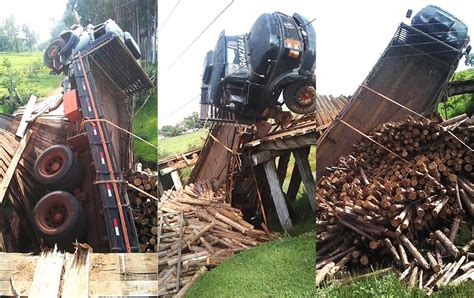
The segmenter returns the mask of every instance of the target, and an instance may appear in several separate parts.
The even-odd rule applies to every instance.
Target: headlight
[[[299,51],[302,50],[302,46],[300,41],[294,39],[286,38],[284,41],[284,46],[287,48],[297,50]]]

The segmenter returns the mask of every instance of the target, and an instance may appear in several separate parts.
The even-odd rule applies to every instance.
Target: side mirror
[[[213,69],[212,60],[213,51],[212,50],[207,52],[204,64],[204,69],[202,77],[202,81],[204,84],[208,84],[209,82],[212,70]]]
[[[405,17],[409,19],[410,18],[411,18],[413,12],[412,9],[408,9],[406,13]]]

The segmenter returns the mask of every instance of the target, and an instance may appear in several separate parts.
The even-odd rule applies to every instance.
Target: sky
[[[317,18],[313,23],[317,36],[317,59],[316,66],[318,94],[351,95],[365,78],[387,46],[400,22],[410,22],[405,17],[407,9],[412,9],[414,14],[428,4],[434,4],[448,11],[467,24],[474,39],[474,1],[421,0],[377,1],[362,0],[356,1],[276,0],[234,0],[227,10],[213,23],[181,58],[174,63],[176,59],[212,20],[232,1],[228,0],[219,1],[205,0],[196,1],[190,0],[159,0],[158,5],[158,83],[159,87],[158,114],[159,127],[175,124],[195,111],[199,112],[199,99],[203,61],[207,51],[214,48],[220,32],[225,29],[228,35],[247,33],[255,20],[261,13],[279,11],[291,15],[296,11],[310,20]],[[466,68],[462,59],[458,70]],[[170,14],[176,5],[174,12]]]
[[[35,0],[0,0],[0,22],[3,23],[4,19],[11,15],[15,16],[16,23],[20,25],[26,24],[30,26],[34,31],[38,33],[40,42],[47,41],[50,37],[50,31],[55,22],[53,20],[61,19],[67,2],[67,0],[49,0],[45,1]]]

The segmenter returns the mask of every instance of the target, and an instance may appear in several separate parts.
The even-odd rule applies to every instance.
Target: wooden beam
[[[261,151],[251,155],[251,165],[254,166],[263,163],[272,159],[275,157],[279,156],[284,153],[286,152],[284,151]]]
[[[175,187],[175,190],[181,190],[183,188],[181,180],[179,176],[179,172],[177,170],[170,172],[172,180]]]
[[[285,179],[289,161],[291,156],[291,152],[288,152],[283,154],[279,157],[278,166],[277,173],[278,171],[278,177],[281,183],[283,184],[284,180]]]
[[[270,187],[271,193],[275,206],[280,223],[282,227],[285,232],[292,230],[292,223],[289,214],[288,208],[282,191],[281,186],[277,173],[274,159],[270,159],[263,164],[267,178],[268,183]]]
[[[283,150],[299,148],[309,146],[315,144],[318,138],[319,132],[312,132],[307,134],[289,137],[282,139],[273,140],[264,142],[260,145],[260,150]]]
[[[9,185],[13,176],[13,175],[22,156],[24,149],[25,149],[30,137],[32,133],[32,130],[28,130],[25,135],[21,140],[11,160],[7,170],[1,182],[0,187],[0,205],[2,204]]]
[[[293,201],[296,199],[302,179],[300,174],[299,169],[297,164],[295,164],[293,168],[292,174],[290,180],[289,186],[287,192],[287,197],[289,201]]]
[[[29,100],[27,104],[19,125],[16,132],[16,136],[22,138],[24,135],[28,125],[30,117],[37,99],[37,97],[33,95],[32,95]]]
[[[294,157],[302,178],[311,207],[314,211],[316,206],[315,191],[315,180],[312,174],[311,169],[308,158],[309,154],[309,150],[305,148],[302,148],[293,150]]]

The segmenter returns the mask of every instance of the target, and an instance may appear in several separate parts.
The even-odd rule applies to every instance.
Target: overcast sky
[[[0,0],[0,22],[3,24],[4,19],[10,15],[14,15],[17,24],[21,25],[26,24],[32,27],[34,31],[38,33],[40,42],[48,40],[50,37],[50,32],[55,20],[61,19],[67,2],[67,0],[49,0],[45,1],[35,0]]]
[[[316,18],[314,25],[317,35],[317,90],[319,94],[347,95],[352,94],[374,65],[389,42],[399,23],[405,21],[405,13],[410,7],[415,12],[429,4],[435,4],[450,12],[467,24],[470,29],[474,28],[474,1],[416,1],[412,0],[386,1],[356,1],[266,0],[236,0],[224,13],[170,69],[171,64],[211,21],[231,0],[218,1],[206,0],[195,1],[191,0],[181,0],[168,21],[163,25],[165,20],[179,0],[159,1],[158,14],[159,95],[158,106],[159,126],[176,123],[194,111],[199,111],[199,98],[195,96],[200,94],[202,66],[206,52],[215,46],[219,33],[225,29],[227,34],[240,34],[248,32],[253,23],[259,15],[265,12],[280,11],[290,15],[297,11],[308,19]],[[463,59],[459,65],[463,68]]]

